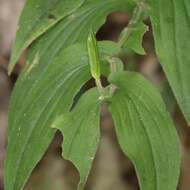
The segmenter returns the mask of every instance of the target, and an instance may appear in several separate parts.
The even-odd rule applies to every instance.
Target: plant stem
[[[96,87],[97,85],[98,90],[102,96],[104,93],[104,89],[101,82],[100,78],[96,78],[98,79],[95,79]]]
[[[140,2],[138,2],[136,8],[135,8],[131,19],[128,25],[123,31],[121,36],[118,42],[119,46],[122,48],[123,46],[126,42],[136,26],[143,18],[144,16],[144,12],[146,8],[146,5],[144,1],[143,0]]]
[[[127,27],[125,27],[118,42],[117,42],[120,47],[122,48],[134,30],[134,29],[138,24],[144,17],[144,12],[146,7],[145,0],[141,0],[143,1],[137,3],[137,5],[134,10],[132,17]],[[111,59],[108,59],[109,63],[110,63],[110,67],[111,73],[117,72],[116,71],[116,65],[117,63]],[[111,84],[110,87],[110,93],[109,91],[110,96],[112,96],[116,90],[118,88],[115,85]]]
[[[121,36],[118,42],[118,45],[122,48],[124,44],[125,44],[129,37],[132,33],[137,24],[144,18],[144,12],[146,7],[145,0],[140,1],[142,2],[138,2],[136,8],[135,8],[131,19],[128,25],[123,31]],[[118,88],[114,85],[112,84],[110,85],[110,89],[111,90],[107,91],[106,90],[102,85],[100,78],[95,78],[95,82],[99,92],[101,96],[100,97],[101,100],[105,100],[107,98],[112,96],[116,90]],[[117,68],[116,65],[117,63],[111,59],[108,58],[108,62],[110,63],[110,67],[111,73],[112,73],[116,72]]]

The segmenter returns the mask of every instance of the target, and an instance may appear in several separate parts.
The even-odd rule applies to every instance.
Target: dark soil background
[[[102,137],[98,152],[85,190],[137,190],[139,189],[137,180],[134,169],[130,161],[124,156],[119,147],[115,136],[113,122],[105,107],[102,110],[102,123],[101,127],[102,133]],[[190,190],[190,128],[187,127],[183,117],[172,95],[169,87],[155,54],[152,34],[149,19],[146,22],[150,29],[144,36],[143,44],[147,53],[145,56],[139,56],[130,51],[127,55],[123,55],[122,58],[125,63],[126,69],[139,71],[160,88],[169,110],[174,119],[180,137],[183,156],[180,181],[178,190]],[[9,62],[12,41],[13,41],[16,29],[16,24],[24,2],[23,0],[0,0],[0,190],[3,190],[3,162],[5,154],[6,144],[7,117],[8,107],[11,92],[22,67],[25,61],[25,55],[20,59],[13,73],[10,77],[7,74],[7,66]],[[57,133],[54,140],[46,154],[33,173],[25,189],[26,190],[75,190],[77,182],[79,178],[76,170],[71,163],[61,158],[61,153],[60,144],[62,140],[61,134]],[[113,13],[108,18],[106,23],[100,30],[97,36],[99,40],[106,39],[116,40],[123,27],[127,25],[129,17],[126,13]],[[169,138],[167,143],[170,143]]]

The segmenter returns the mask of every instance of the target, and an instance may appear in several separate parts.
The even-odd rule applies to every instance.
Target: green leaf
[[[27,48],[33,41],[66,16],[70,14],[78,8],[84,3],[84,0],[45,0],[47,1],[41,0],[27,0],[24,8],[22,12],[18,26],[18,29],[15,42],[13,48],[13,50],[11,56],[11,60],[9,66],[9,73],[11,73],[14,66],[19,57],[23,50]]]
[[[118,89],[110,100],[109,109],[113,117],[116,129],[118,140],[124,153],[127,154],[130,159],[133,163],[137,172],[141,190],[172,190],[176,189],[179,176],[180,166],[180,156],[179,143],[175,127],[167,111],[159,93],[152,85],[139,74],[132,72],[119,72],[112,75],[109,79],[110,82],[115,84],[118,88]]]
[[[130,11],[136,6],[134,2],[123,0],[110,0],[109,4],[101,0],[86,0],[82,6],[70,15],[65,17],[58,22],[37,39],[31,46],[29,51],[29,55],[26,66],[17,82],[13,92],[10,105],[9,122],[9,132],[7,152],[5,167],[5,190],[21,190],[35,166],[41,158],[52,139],[55,131],[49,127],[57,116],[66,112],[70,109],[74,97],[84,83],[90,76],[88,65],[88,56],[84,57],[80,46],[75,48],[64,49],[77,42],[81,42],[86,43],[88,32],[88,28],[92,28],[96,31],[104,22],[106,17],[109,12],[126,10]]]
[[[71,112],[59,117],[55,121],[52,126],[58,129],[62,132],[64,138],[62,143],[63,157],[68,160],[72,161],[77,168],[80,173],[80,182],[77,190],[82,190],[85,184],[93,161],[96,153],[100,137],[100,107],[99,94],[96,89],[91,89],[84,94],[79,101],[76,106]]]
[[[109,2],[109,4],[100,0],[95,1],[93,0],[86,0],[84,4],[81,6],[75,11],[71,14],[63,18],[52,27],[42,36],[37,40],[35,44],[38,44],[38,51],[41,47],[47,47],[46,54],[51,52],[50,57],[54,53],[61,50],[60,49],[78,41],[79,42],[85,42],[90,28],[92,28],[97,31],[99,28],[105,21],[106,16],[111,12],[119,10],[131,11],[135,7],[135,3],[129,0],[117,0],[119,1],[111,0]],[[17,47],[19,45],[15,45],[13,49],[11,65],[15,65],[14,64],[25,47]],[[16,40],[16,44],[22,44],[27,43],[27,47],[33,40],[23,40],[23,34],[17,34]],[[28,23],[30,19],[27,18],[29,16],[25,16],[29,11],[24,11],[21,17],[26,17],[26,22]],[[26,26],[20,29],[20,33],[24,33],[26,29]],[[36,13],[32,10],[31,12],[32,16],[38,14],[42,13]],[[53,8],[55,9],[61,9],[59,4]],[[33,36],[33,31],[30,30],[28,35]],[[22,18],[20,23],[23,23]],[[72,0],[71,4],[72,2],[76,0]],[[42,50],[44,53],[44,48]],[[27,10],[30,8],[26,8]],[[67,1],[70,2],[70,0]]]
[[[123,46],[126,49],[130,49],[139,54],[142,55],[146,54],[146,53],[142,45],[143,38],[144,34],[148,31],[148,26],[143,23],[144,22],[139,22],[135,27],[130,30],[132,30],[131,34]]]
[[[59,44],[69,45],[64,41],[72,36],[74,40],[67,40],[74,42],[75,40],[79,40],[84,42],[82,37],[87,36],[89,26],[93,26],[93,29],[98,29],[100,25],[104,22],[105,18],[110,12],[120,10],[126,10],[130,11],[135,6],[135,2],[128,0],[117,0],[119,1],[111,0],[108,2],[110,3],[99,0],[96,1],[92,0],[50,0],[46,1],[42,0],[28,0],[23,10],[19,23],[18,31],[16,37],[12,52],[11,59],[9,66],[9,72],[10,74],[19,57],[23,50],[29,46],[32,42],[44,33],[45,33],[43,40],[44,39],[49,44],[53,43],[49,35],[54,38],[55,42]],[[49,29],[51,34],[46,34]],[[77,34],[77,39],[73,36]],[[47,41],[47,35],[49,40]],[[80,30],[77,29],[80,28]]]
[[[69,111],[73,103],[73,99],[84,83],[91,78],[88,61],[88,55],[86,45],[77,44],[62,50],[56,58],[50,64],[46,65],[39,62],[39,54],[36,54],[32,63],[31,64],[27,64],[17,82],[12,95],[9,117],[9,132],[7,152],[5,168],[5,186],[6,190],[20,190],[25,183],[31,172],[43,155],[50,143],[54,135],[55,130],[50,127],[56,117]],[[104,58],[102,51],[109,55],[109,49],[103,50],[104,43],[102,41],[99,46],[101,49],[100,53]],[[101,70],[104,72],[106,66],[103,64]],[[46,69],[42,76],[42,71],[44,67]]]
[[[147,17],[148,13],[149,6],[148,5],[145,1],[137,0],[136,2],[137,4],[133,11],[132,17],[131,18],[127,27],[125,27],[123,31],[121,33],[119,38],[119,42],[118,42],[121,47],[125,49],[130,49],[137,53],[144,55],[145,53],[143,46],[142,48],[142,43],[143,37],[148,28],[143,22],[143,20]]]
[[[164,0],[149,0],[150,5],[151,9],[150,16],[151,14],[151,20],[153,27],[155,42],[156,51],[162,65],[165,73],[173,91],[176,98],[181,108],[188,123],[190,123],[190,76],[190,55],[189,57],[190,41],[188,40],[190,37],[190,13],[190,0],[185,0],[181,1],[169,0],[167,2]]]
[[[120,0],[116,1],[114,0],[110,0],[109,4],[101,0],[96,0],[96,2],[93,0],[87,0],[84,5],[71,15],[68,16],[62,20],[49,30],[37,40],[33,43],[30,49],[29,53],[30,55],[27,62],[28,67],[33,68],[34,65],[37,65],[35,60],[38,59],[39,69],[34,69],[31,73],[29,79],[31,80],[26,80],[22,82],[17,83],[17,87],[14,93],[17,94],[16,98],[12,98],[12,102],[14,102],[14,106],[15,110],[22,104],[22,100],[33,90],[31,86],[35,86],[35,81],[42,80],[43,76],[46,72],[47,68],[59,54],[65,48],[77,42],[87,43],[86,42],[89,33],[87,28],[92,28],[96,31],[103,24],[107,15],[111,12],[118,10],[126,10],[131,11],[134,7],[135,3],[127,0]],[[111,50],[106,48],[104,51]],[[111,44],[114,42],[108,42]],[[18,80],[22,80],[22,78]],[[108,47],[107,45],[104,46]],[[32,73],[35,72],[35,74]]]
[[[119,44],[112,41],[99,41],[98,43],[98,47],[100,55],[100,58],[102,58],[102,55],[100,54],[103,54],[104,58],[107,59],[107,57],[112,56],[116,56],[121,53],[122,50],[121,47],[118,45]]]
[[[34,60],[34,66],[30,65],[27,66],[18,82],[13,94],[9,118],[9,135],[6,160],[5,173],[5,190],[21,190],[31,172],[46,150],[50,143],[54,135],[55,130],[50,127],[56,116],[63,113],[68,112],[72,105],[74,97],[84,83],[90,78],[90,74],[88,66],[88,58],[86,54],[86,50],[79,45],[70,47],[62,52],[60,54],[54,62],[46,68],[46,72],[41,80],[34,70],[40,70],[41,65],[37,63],[38,59]],[[25,97],[22,96],[22,101],[19,96],[22,92],[21,87],[24,91],[26,87],[32,89],[25,93]],[[36,78],[33,84],[30,77]],[[73,52],[75,52],[75,56],[71,59]]]

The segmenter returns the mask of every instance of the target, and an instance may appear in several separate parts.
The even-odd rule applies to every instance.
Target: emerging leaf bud
[[[87,47],[88,51],[89,59],[90,68],[92,76],[95,79],[99,79],[100,77],[100,65],[99,54],[97,44],[96,38],[94,32],[91,30],[89,33],[89,35],[87,41]]]

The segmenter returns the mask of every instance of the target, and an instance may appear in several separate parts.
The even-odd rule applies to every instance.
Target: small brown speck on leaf
[[[56,16],[52,14],[49,14],[48,17],[49,20],[56,20]]]

